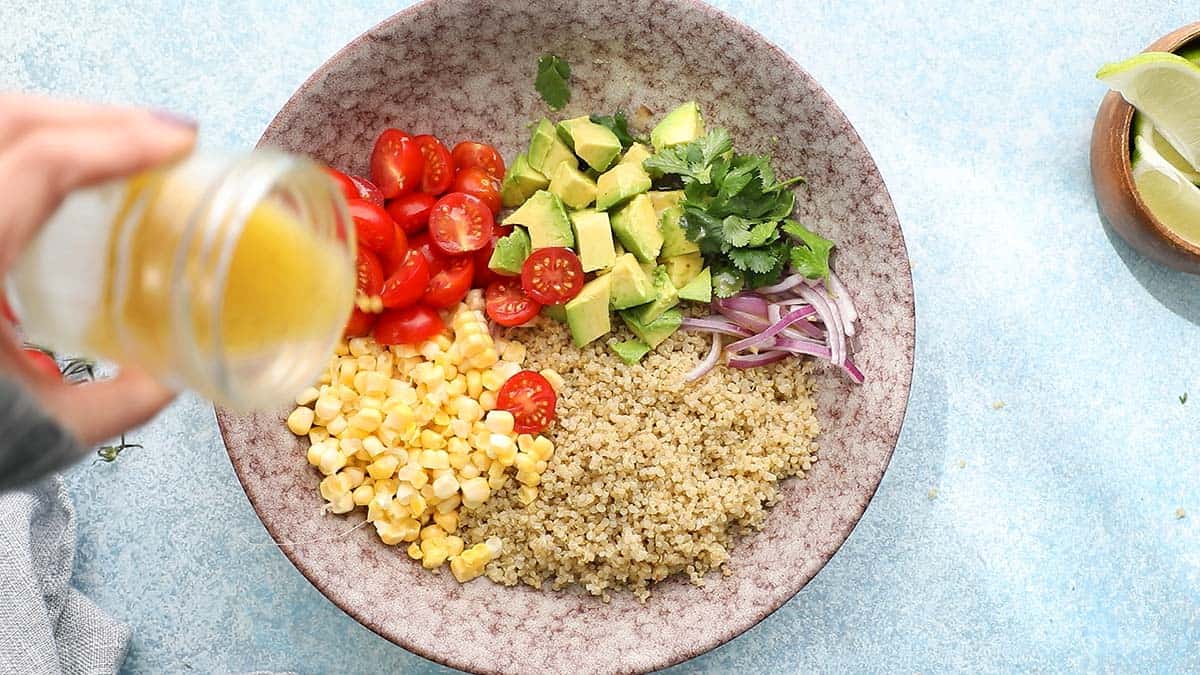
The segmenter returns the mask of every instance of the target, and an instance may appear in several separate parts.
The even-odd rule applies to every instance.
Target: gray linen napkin
[[[70,586],[76,542],[75,511],[61,477],[54,477],[15,491],[0,493],[0,673],[81,673],[96,674],[117,672],[126,657],[131,629],[108,616],[86,597]]]

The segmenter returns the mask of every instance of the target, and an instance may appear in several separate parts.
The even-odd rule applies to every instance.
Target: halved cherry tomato
[[[356,184],[351,179],[348,175],[331,167],[323,167],[324,170],[337,185],[347,200],[352,199],[360,199],[361,195]]]
[[[381,314],[375,326],[374,335],[377,342],[383,345],[404,344],[417,344],[435,336],[444,329],[444,322],[436,311],[423,305],[417,305],[410,307],[386,311]]]
[[[435,245],[426,231],[409,238],[410,248],[421,252],[428,263],[431,276],[444,269],[452,263],[456,256],[448,255]]]
[[[472,252],[484,247],[490,240],[493,231],[494,219],[491,210],[479,198],[463,193],[456,192],[442,197],[434,206],[429,217],[429,232],[434,243],[446,253],[455,254]]]
[[[506,278],[510,275],[499,273],[490,269],[489,263],[498,239],[511,233],[513,228],[509,226],[495,225],[493,235],[488,244],[473,254],[475,270],[473,286],[477,288],[485,288],[493,282]]]
[[[399,266],[392,272],[384,282],[380,294],[383,306],[390,309],[406,307],[414,304],[422,297],[430,279],[429,266],[423,255],[415,249],[410,249]]]
[[[553,387],[545,377],[535,371],[522,370],[511,377],[502,385],[497,395],[496,403],[497,409],[510,411],[514,418],[514,430],[518,433],[540,433],[554,420],[557,397]]]
[[[56,379],[60,379],[62,375],[57,363],[50,355],[43,351],[35,348],[24,348],[22,351],[25,357],[36,370],[48,376]]]
[[[369,334],[379,316],[380,315],[364,312],[356,307],[353,310],[344,330],[344,336],[347,338],[363,336]]]
[[[463,141],[454,146],[452,156],[456,168],[459,172],[468,167],[481,167],[489,174],[498,179],[502,179],[505,174],[505,166],[502,156],[492,145],[470,141]]]
[[[380,294],[384,280],[384,270],[379,258],[370,250],[360,247],[357,252],[357,292],[368,297]]]
[[[460,170],[455,177],[452,188],[454,192],[460,192],[472,195],[483,201],[494,215],[499,214],[502,207],[501,192],[501,181],[487,173],[484,168],[475,166]]]
[[[435,137],[431,135],[420,135],[413,138],[422,154],[424,161],[424,168],[421,181],[421,191],[433,195],[441,195],[449,189],[454,177],[454,165],[450,153],[442,143]]]
[[[382,192],[377,186],[365,178],[355,175],[348,175],[349,180],[354,184],[357,190],[356,197],[380,207],[383,207],[385,202]],[[352,198],[348,194],[348,198]]]
[[[389,275],[397,267],[401,264],[410,247],[407,236],[399,226],[395,226],[393,244],[390,250],[380,256],[385,271],[385,275]]]
[[[569,249],[561,247],[551,247],[536,250],[527,258],[522,267],[521,284],[526,294],[535,300],[543,304],[557,305],[565,303],[578,295],[584,284],[584,273],[578,256]]]
[[[414,139],[404,132],[393,128],[385,130],[378,138],[371,154],[370,165],[371,179],[379,188],[386,199],[391,199],[418,188],[421,180],[424,167],[424,158]]]
[[[432,276],[427,287],[422,302],[429,306],[437,308],[448,308],[453,307],[462,301],[471,286],[474,272],[474,262],[470,256],[461,256],[453,259],[451,263]]]
[[[541,304],[527,296],[522,289],[518,279],[512,278],[494,282],[485,290],[485,307],[488,317],[502,326],[521,326],[536,316],[541,311]]]
[[[360,199],[354,199],[347,202],[350,214],[354,221],[359,245],[382,255],[388,254],[392,249],[395,238],[396,226],[390,215],[379,206]]]
[[[437,199],[431,195],[420,192],[413,192],[399,197],[388,202],[386,209],[396,223],[407,234],[415,233],[425,228],[428,222],[430,212]]]

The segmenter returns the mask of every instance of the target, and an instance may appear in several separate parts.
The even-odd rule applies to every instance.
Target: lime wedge
[[[1185,177],[1180,171],[1164,158],[1146,138],[1139,137],[1134,140],[1136,157],[1132,170],[1134,182],[1141,197],[1157,219],[1189,243],[1200,246],[1200,189]]]
[[[1154,128],[1153,124],[1143,115],[1135,112],[1132,128],[1132,135],[1134,139],[1145,138],[1158,153],[1168,162],[1183,174],[1188,180],[1194,184],[1200,185],[1200,172],[1188,164],[1183,158]],[[1138,154],[1135,147],[1133,158],[1134,163],[1138,160]]]
[[[1119,63],[1106,65],[1097,73],[1097,77],[1119,93],[1153,124],[1154,129],[1173,147],[1190,167],[1200,166],[1200,115],[1195,114],[1200,107],[1200,67],[1179,55],[1162,52],[1147,52]]]

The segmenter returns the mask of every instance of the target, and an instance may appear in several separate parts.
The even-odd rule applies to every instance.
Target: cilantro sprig
[[[535,81],[535,89],[551,109],[556,111],[561,109],[570,101],[571,95],[568,83],[570,76],[570,65],[564,60],[553,54],[545,54],[538,59]]]
[[[646,160],[643,165],[656,180],[680,180],[684,190],[682,225],[687,237],[698,245],[714,273],[714,290],[719,297],[727,297],[745,288],[756,288],[777,283],[788,269],[814,279],[827,279],[829,274],[829,255],[834,245],[790,218],[795,205],[795,196],[789,188],[804,179],[797,177],[782,181],[777,179],[768,156],[737,154],[727,131],[719,128],[694,141],[664,149]]]
[[[612,115],[604,115],[592,114],[589,119],[594,123],[604,126],[610,130],[616,135],[622,146],[623,150],[627,149],[635,143],[647,143],[644,139],[633,136],[628,127],[628,120],[623,110],[618,110]]]

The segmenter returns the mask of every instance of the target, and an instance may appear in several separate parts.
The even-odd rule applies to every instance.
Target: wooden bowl
[[[1104,222],[1131,246],[1152,260],[1189,273],[1200,274],[1200,246],[1188,242],[1162,224],[1151,212],[1136,190],[1131,170],[1131,127],[1135,110],[1118,92],[1110,91],[1103,100],[1094,125],[1091,146],[1091,169],[1096,197]],[[1200,38],[1200,21],[1171,32],[1151,44],[1145,51],[1174,52]]]

